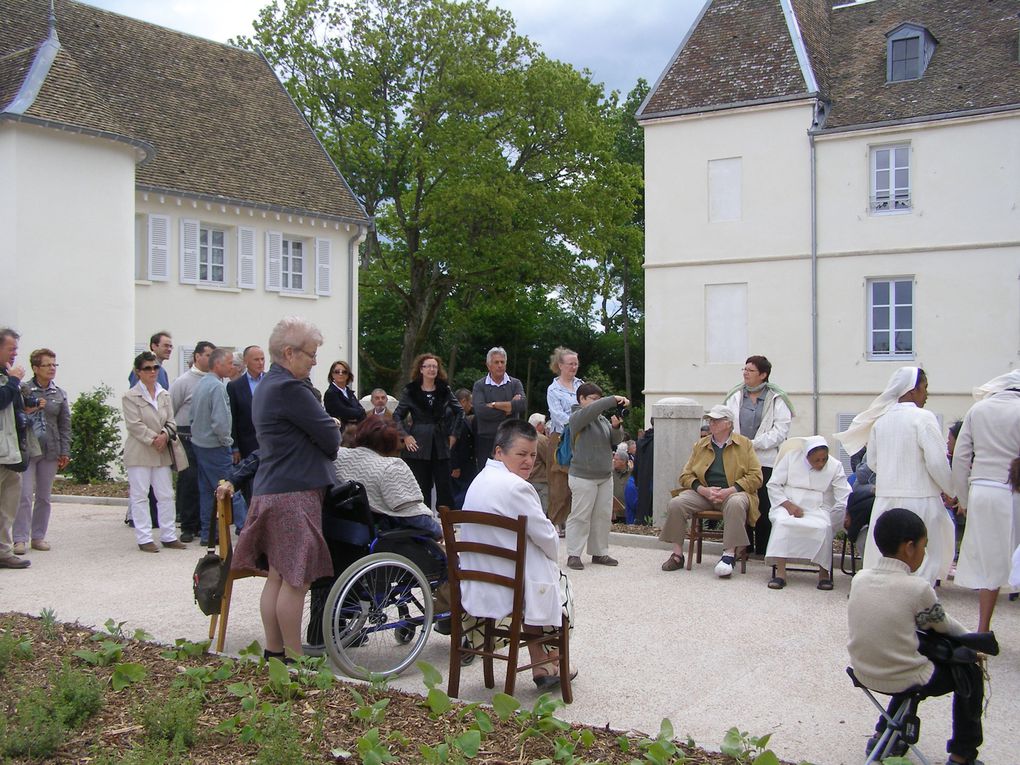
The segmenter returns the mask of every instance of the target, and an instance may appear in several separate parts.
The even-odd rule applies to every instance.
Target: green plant
[[[210,639],[196,643],[183,638],[175,639],[174,648],[162,652],[161,657],[172,660],[182,660],[199,658],[205,655],[211,643]]]
[[[83,649],[72,652],[73,655],[94,666],[109,666],[119,661],[123,653],[123,645],[111,640],[102,640],[99,645],[99,650],[93,651]]]
[[[185,752],[169,741],[154,739],[147,739],[141,745],[124,752],[118,750],[100,751],[91,761],[92,765],[181,765],[186,761]]]
[[[120,415],[118,410],[106,402],[113,392],[109,386],[102,385],[78,396],[71,408],[72,432],[70,450],[70,461],[65,471],[76,482],[86,484],[110,480],[110,464],[119,456],[121,439],[119,427]]]
[[[62,724],[69,729],[78,729],[90,718],[100,710],[103,704],[104,697],[101,683],[92,675],[84,673],[64,664],[59,672],[51,677],[52,689],[51,696],[55,714]]]
[[[122,662],[118,662],[114,667],[113,673],[111,675],[111,685],[114,691],[119,691],[134,683],[139,682],[145,678],[147,672],[144,666],[138,663]]]
[[[779,759],[772,751],[766,748],[771,735],[770,733],[760,737],[749,736],[746,732],[741,732],[736,726],[727,731],[721,746],[721,752],[732,757],[741,765],[779,765]]]
[[[53,703],[44,688],[34,688],[21,698],[12,719],[5,721],[0,731],[0,753],[5,757],[26,757],[32,759],[45,759],[60,747],[64,739],[65,729],[54,709]]]
[[[358,705],[352,713],[352,717],[362,722],[365,722],[371,725],[377,725],[382,722],[385,714],[385,710],[391,700],[387,696],[372,703],[366,702],[363,696],[357,691],[352,688],[348,690]]]
[[[262,716],[261,727],[262,737],[255,765],[303,765],[308,761],[303,750],[298,726],[293,721],[290,706],[286,704],[281,704],[270,712]]]
[[[0,673],[5,670],[12,660],[22,660],[32,658],[33,652],[30,637],[15,635],[12,629],[5,629],[0,632]]]
[[[172,743],[176,749],[187,749],[193,745],[196,738],[197,722],[202,710],[202,696],[193,691],[173,694],[168,698],[155,699],[143,708],[140,715],[140,720],[149,738]]]
[[[103,628],[98,630],[91,636],[90,640],[97,642],[107,639],[125,639],[126,636],[123,630],[126,621],[115,622],[113,618],[108,618],[104,624]]]
[[[42,609],[40,613],[40,620],[44,636],[48,639],[54,639],[57,635],[57,623],[55,610],[48,607]]]

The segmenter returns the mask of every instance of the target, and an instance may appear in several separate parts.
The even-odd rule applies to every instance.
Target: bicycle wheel
[[[327,598],[323,619],[326,648],[332,660],[346,675],[367,680],[370,674],[396,676],[410,666],[425,646],[433,627],[433,604],[429,582],[419,568],[405,557],[391,553],[375,553],[355,562],[338,577]]]

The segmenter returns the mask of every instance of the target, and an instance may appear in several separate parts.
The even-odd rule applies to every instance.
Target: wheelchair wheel
[[[394,676],[411,666],[425,646],[433,627],[433,604],[429,581],[417,566],[405,557],[391,553],[375,553],[355,562],[338,577],[327,598],[323,620],[326,648],[332,661],[348,676],[367,680],[371,674]]]

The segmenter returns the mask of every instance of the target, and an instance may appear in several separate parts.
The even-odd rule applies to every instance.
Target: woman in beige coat
[[[124,464],[128,475],[131,514],[139,550],[158,554],[159,548],[153,540],[148,499],[150,486],[156,497],[161,540],[164,547],[184,550],[187,546],[178,540],[175,525],[175,511],[171,472],[170,433],[176,433],[170,394],[156,381],[160,366],[154,353],[146,351],[137,356],[134,362],[134,370],[139,380],[122,398],[122,408],[127,433],[124,449]]]

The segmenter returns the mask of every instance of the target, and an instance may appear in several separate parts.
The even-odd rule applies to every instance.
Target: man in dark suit
[[[255,389],[264,376],[265,358],[264,353],[260,347],[252,345],[244,349],[243,358],[246,369],[245,373],[226,385],[232,418],[233,460],[235,464],[259,448],[252,419],[252,400]],[[250,503],[249,488],[245,494],[246,500]]]

